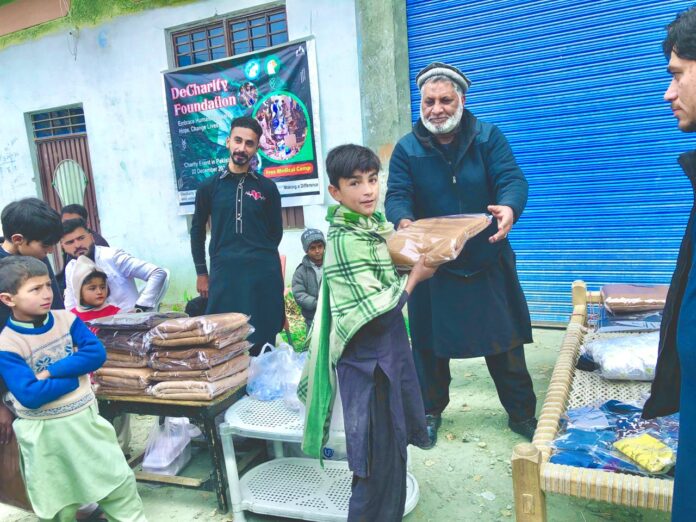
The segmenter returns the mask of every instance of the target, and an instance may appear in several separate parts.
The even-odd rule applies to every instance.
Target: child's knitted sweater
[[[4,396],[5,401],[18,417],[30,419],[44,419],[62,417],[74,414],[90,406],[96,400],[87,374],[101,367],[107,357],[103,345],[88,329],[82,321],[67,311],[51,311],[44,324],[38,327],[10,319],[0,335],[0,376],[5,380],[9,392]],[[35,375],[46,369],[52,377],[39,381]]]

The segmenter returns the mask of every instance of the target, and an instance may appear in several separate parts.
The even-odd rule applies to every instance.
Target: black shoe
[[[441,415],[432,415],[426,414],[426,427],[429,441],[428,445],[422,447],[422,449],[432,449],[436,445],[437,441],[437,432],[441,424],[442,420]]]
[[[531,442],[533,438],[537,425],[537,419],[533,417],[528,419],[520,421],[514,421],[510,419],[508,421],[508,425],[511,430],[523,436]]]

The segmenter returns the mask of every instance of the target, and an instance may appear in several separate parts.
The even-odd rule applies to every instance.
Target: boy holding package
[[[326,164],[330,183],[329,192],[340,204],[329,209],[327,219],[330,223],[324,271],[307,364],[297,392],[307,406],[303,451],[318,458],[327,439],[332,406],[337,387],[335,376],[336,370],[343,408],[349,466],[354,475],[348,521],[399,521],[403,516],[406,497],[407,444],[428,445],[423,404],[401,309],[416,285],[434,274],[435,269],[426,267],[422,258],[408,276],[398,276],[388,252],[385,239],[393,232],[393,227],[376,208],[379,195],[379,159],[370,149],[356,145],[342,145],[328,153]]]

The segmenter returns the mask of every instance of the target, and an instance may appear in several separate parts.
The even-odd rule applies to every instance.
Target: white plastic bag
[[[283,378],[285,383],[284,392],[284,403],[287,408],[296,412],[301,412],[304,406],[297,396],[297,389],[306,360],[308,352],[297,353],[293,349],[291,348],[286,352],[282,378]]]
[[[606,379],[621,380],[653,381],[658,354],[659,332],[652,332],[646,334],[621,336],[596,340],[587,344],[584,349],[600,367],[599,373]]]
[[[143,471],[152,473],[168,475],[177,475],[189,461],[191,457],[189,420],[185,418],[166,417],[163,424],[156,423],[148,437],[143,464]]]
[[[269,401],[284,398],[287,406],[295,411],[299,411],[301,404],[295,397],[297,387],[306,358],[306,353],[296,353],[291,346],[286,343],[282,343],[276,348],[269,344],[265,345],[258,356],[251,359],[248,376],[247,392],[250,397],[258,400]]]
[[[278,373],[278,367],[283,363],[281,359],[283,355],[282,350],[278,349],[267,343],[263,347],[258,356],[252,357],[249,365],[247,385],[247,393],[251,398],[264,401],[269,401],[279,399],[284,395],[284,384],[279,380]]]

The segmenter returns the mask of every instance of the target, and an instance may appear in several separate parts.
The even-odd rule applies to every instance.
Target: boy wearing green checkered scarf
[[[348,520],[398,521],[403,517],[406,498],[406,449],[408,444],[428,446],[423,404],[402,312],[403,307],[416,285],[434,274],[435,270],[425,266],[422,259],[407,276],[399,276],[387,251],[386,240],[393,231],[393,227],[376,208],[379,197],[379,158],[369,149],[356,145],[342,145],[329,152],[326,163],[330,183],[329,193],[340,204],[329,208],[327,219],[329,223],[323,276],[314,323],[310,334],[308,359],[297,393],[307,405],[303,451],[320,459],[327,439],[333,403],[337,390],[341,393],[349,467],[354,474]]]

